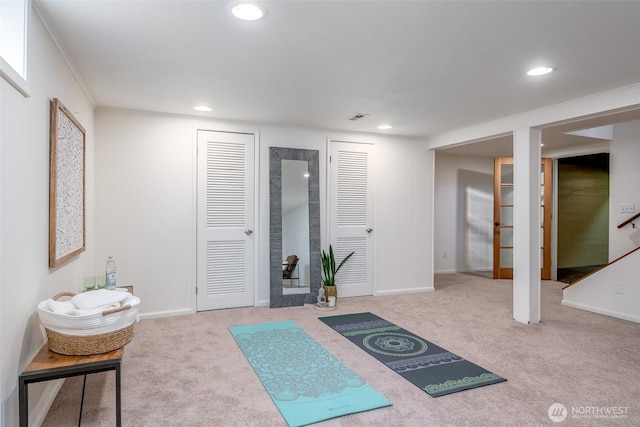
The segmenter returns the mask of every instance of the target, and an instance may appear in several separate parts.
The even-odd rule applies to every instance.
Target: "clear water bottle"
[[[115,290],[116,286],[116,265],[115,261],[112,256],[109,256],[105,266],[105,270],[106,280],[105,278],[106,289]]]

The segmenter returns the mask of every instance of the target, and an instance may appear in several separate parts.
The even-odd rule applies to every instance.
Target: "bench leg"
[[[20,378],[19,383],[19,423],[20,427],[28,427],[28,385],[24,379]]]
[[[121,362],[117,362],[115,370],[116,380],[116,426],[121,427]]]

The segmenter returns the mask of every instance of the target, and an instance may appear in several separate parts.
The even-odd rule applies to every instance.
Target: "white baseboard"
[[[561,302],[561,306],[562,305],[569,307],[583,310],[624,320],[629,321],[636,323],[640,323],[640,317],[612,311],[601,308],[591,306],[569,301],[564,298]]]
[[[464,273],[469,273],[488,272],[492,272],[494,268],[490,267],[486,267],[482,268],[463,269],[463,270],[456,269],[438,270],[434,271],[434,274],[443,274]]]
[[[29,414],[29,425],[32,426],[40,427],[44,421],[60,390],[63,384],[65,379],[59,379],[55,380],[47,381],[44,389],[38,401]]]
[[[453,269],[447,269],[445,270],[434,270],[434,274],[448,274],[457,273],[460,271]]]
[[[400,289],[377,291],[374,292],[374,296],[384,296],[404,294],[418,293],[431,292],[435,291],[435,287],[429,287],[425,286],[425,287],[414,288]]]
[[[145,319],[165,317],[179,316],[182,315],[194,314],[196,311],[190,308],[186,308],[184,309],[180,309],[160,311],[143,313],[140,313],[140,319]]]

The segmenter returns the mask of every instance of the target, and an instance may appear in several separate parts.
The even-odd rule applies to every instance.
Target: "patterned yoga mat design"
[[[368,313],[323,317],[319,319],[412,383],[433,397],[437,397],[461,391],[506,381],[507,380],[474,364],[375,315]]]
[[[291,426],[301,426],[345,415],[392,405],[391,403],[344,365],[329,352],[303,331],[293,321],[283,321],[240,326],[234,326],[229,328],[237,343],[286,421]]]

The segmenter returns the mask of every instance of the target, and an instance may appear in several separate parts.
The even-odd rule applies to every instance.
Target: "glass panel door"
[[[514,194],[517,190],[514,185],[514,169],[513,158],[496,158],[494,164],[494,261],[493,276],[497,279],[513,279],[513,238]],[[541,278],[549,281],[551,272],[550,266],[551,218],[551,186],[552,164],[551,159],[542,159],[541,168],[541,196],[540,200],[541,218],[540,230],[541,236]]]
[[[514,171],[512,158],[495,158],[494,185],[494,278],[513,278],[513,243],[514,189]]]

